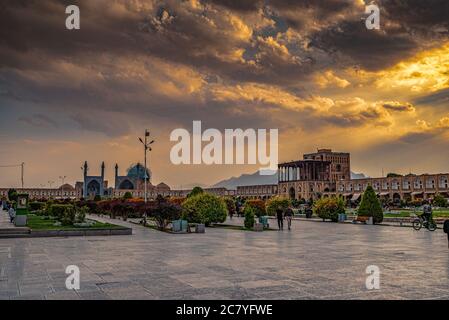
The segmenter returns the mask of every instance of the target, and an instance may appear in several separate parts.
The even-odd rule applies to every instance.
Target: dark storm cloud
[[[407,34],[394,32],[380,32],[367,29],[364,24],[359,21],[345,21],[338,25],[321,31],[315,34],[310,44],[313,47],[317,47],[331,54],[337,55],[340,54],[349,58],[349,62],[369,70],[380,70],[386,67],[392,66],[401,60],[414,55],[418,51],[419,47],[415,40]]]
[[[313,73],[331,66],[337,68],[355,64],[371,70],[379,70],[413,54],[426,44],[421,38],[414,38],[413,30],[427,26],[434,28],[447,25],[438,11],[446,11],[441,1],[430,1],[429,8],[416,4],[417,12],[423,16],[417,22],[401,10],[408,5],[402,1],[381,1],[386,22],[398,22],[393,26],[387,26],[380,32],[367,30],[361,18],[364,14],[361,6],[356,6],[354,1],[333,0],[203,1],[198,8],[185,1],[126,1],[122,0],[74,1],[43,0],[39,1],[21,1],[3,0],[0,5],[0,98],[38,103],[67,114],[83,129],[103,132],[109,135],[125,134],[131,127],[126,123],[119,125],[114,116],[96,118],[95,123],[82,112],[89,109],[169,118],[185,124],[199,117],[218,127],[222,123],[229,123],[267,126],[268,118],[254,115],[254,107],[247,106],[240,108],[238,102],[218,103],[206,93],[209,83],[239,84],[250,81],[282,87],[287,90],[300,92]],[[343,127],[357,126],[382,118],[378,111],[366,110],[365,113],[328,117],[324,122]],[[190,91],[179,84],[175,78],[182,66],[193,70],[204,80],[203,87]],[[69,4],[78,4],[81,10],[81,30],[71,31],[65,29],[65,7]],[[172,66],[166,76],[144,62],[130,71],[124,69],[140,58],[158,59]],[[154,82],[142,78],[141,71],[145,71]],[[280,119],[279,126],[289,125],[288,121]],[[184,77],[179,82],[188,82],[190,77]],[[271,110],[279,107],[263,105]],[[311,113],[310,118],[321,116]],[[179,98],[183,95],[194,99]]]
[[[447,106],[449,103],[449,89],[443,89],[433,93],[417,98],[415,101],[416,104],[431,105],[442,105]]]

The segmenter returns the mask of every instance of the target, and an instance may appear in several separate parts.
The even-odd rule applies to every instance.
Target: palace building
[[[316,153],[304,154],[304,160],[293,161],[279,164],[278,191],[279,195],[295,199],[316,199],[322,196],[342,196],[351,201],[358,201],[369,184],[373,187],[379,197],[386,200],[401,201],[432,198],[438,193],[449,199],[449,174],[434,174],[414,175],[374,178],[351,179],[350,162],[350,153],[333,152],[329,149],[319,149]]]

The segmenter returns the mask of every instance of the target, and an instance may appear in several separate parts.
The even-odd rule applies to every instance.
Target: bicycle
[[[437,227],[436,223],[435,223],[431,217],[429,221],[425,221],[423,217],[422,216],[418,216],[413,222],[413,228],[418,231],[423,227],[427,228],[430,231],[435,231]]]

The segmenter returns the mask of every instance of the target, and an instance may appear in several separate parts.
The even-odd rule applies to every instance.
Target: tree
[[[436,194],[433,200],[433,204],[438,207],[446,207],[448,206],[448,202],[446,198],[440,194]]]
[[[285,210],[290,206],[291,202],[288,198],[285,198],[277,196],[278,197],[274,197],[269,200],[268,201],[266,205],[266,211],[269,216],[275,216],[276,214],[276,210],[279,209]]]
[[[338,214],[345,214],[345,200],[341,197],[328,197],[319,199],[314,203],[313,207],[313,211],[316,215],[324,220],[329,219],[334,222],[338,222]]]
[[[189,197],[182,205],[182,215],[183,219],[187,220],[193,223],[201,223],[207,226],[213,223],[221,223],[225,221],[228,215],[228,211],[224,200],[216,196],[206,193],[201,193],[194,196]]]
[[[8,197],[9,201],[13,201],[17,202],[18,193],[17,192],[15,189],[9,189],[8,192]]]
[[[368,186],[363,194],[361,202],[358,211],[358,215],[360,216],[373,217],[373,223],[381,223],[383,220],[383,211],[379,199],[378,199],[374,190],[372,186]]]
[[[197,186],[198,187],[194,187],[191,192],[187,195],[188,199],[190,197],[196,196],[196,195],[204,193],[204,191],[201,187]]]
[[[132,199],[133,197],[131,193],[132,192],[127,191],[129,192],[125,192],[124,197],[123,195],[123,199],[128,200],[128,199]]]
[[[255,219],[255,211],[254,207],[250,206],[245,206],[244,213],[244,225],[246,229],[251,229],[254,227]]]

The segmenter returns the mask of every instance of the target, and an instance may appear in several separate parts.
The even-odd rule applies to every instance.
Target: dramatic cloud
[[[180,170],[168,164],[168,132],[177,127],[190,128],[192,120],[202,120],[205,126],[219,128],[279,128],[281,132],[281,160],[298,158],[300,153],[324,145],[355,153],[363,152],[380,161],[398,162],[399,157],[368,153],[369,148],[391,152],[392,148],[416,143],[415,154],[427,143],[442,146],[447,142],[449,82],[449,2],[441,0],[422,1],[378,0],[381,11],[381,30],[368,30],[365,26],[365,0],[274,0],[236,1],[118,0],[76,1],[54,0],[28,1],[2,0],[0,6],[0,145],[16,145],[28,138],[29,154],[16,148],[10,161],[20,162],[34,152],[42,151],[46,141],[52,141],[46,153],[59,156],[45,160],[64,162],[72,146],[79,153],[77,162],[101,149],[94,161],[109,157],[125,160],[123,152],[138,158],[141,153],[132,151],[135,136],[146,126],[151,126],[159,136],[159,154],[152,164],[163,180],[180,184],[181,179],[193,179],[202,183],[211,183],[230,174],[236,175],[250,167],[218,170],[212,167]],[[81,9],[81,30],[65,29],[65,6],[76,3]],[[364,169],[369,174],[378,163],[369,161]],[[378,146],[379,141],[385,141],[385,150]],[[72,176],[80,174],[76,164]],[[28,136],[34,136],[32,145]]]

